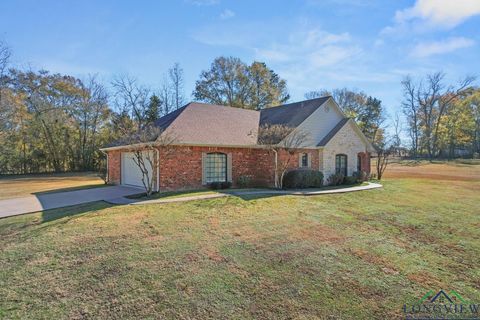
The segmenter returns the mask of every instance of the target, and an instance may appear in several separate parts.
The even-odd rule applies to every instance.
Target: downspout
[[[272,149],[275,155],[275,159],[274,176],[274,185],[277,189],[278,185],[278,151],[274,149]]]
[[[157,158],[157,162],[156,160],[157,165],[157,169],[156,167],[157,173],[156,190],[158,193],[160,190],[160,184],[159,186],[160,181],[159,177],[160,171],[159,172],[160,162],[160,153],[158,148],[156,148]]]
[[[106,155],[106,174],[105,181],[108,185],[109,182],[109,170],[108,163],[109,157],[108,152],[103,151],[105,150],[99,150]]]

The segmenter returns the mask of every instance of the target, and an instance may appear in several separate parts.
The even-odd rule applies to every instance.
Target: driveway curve
[[[119,198],[144,192],[142,189],[124,186],[107,186],[109,187],[104,187],[64,192],[40,194],[25,197],[0,200],[0,218],[2,218],[29,213],[81,204],[98,201],[108,201],[112,199]]]

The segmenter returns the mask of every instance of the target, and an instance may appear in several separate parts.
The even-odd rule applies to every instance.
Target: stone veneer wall
[[[366,147],[365,143],[354,130],[352,123],[347,123],[329,142],[324,148],[320,150],[322,162],[319,169],[324,172],[325,181],[331,175],[335,173],[335,156],[338,154],[347,154],[347,169],[348,175],[350,175],[357,170],[357,155],[361,152],[364,158],[362,168],[365,171],[370,172],[370,158],[368,153],[366,153]]]

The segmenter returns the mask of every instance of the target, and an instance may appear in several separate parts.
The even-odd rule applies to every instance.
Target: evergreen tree
[[[160,114],[161,101],[160,99],[157,95],[153,94],[150,98],[145,117],[147,125],[148,124],[155,122],[158,118],[159,120]]]

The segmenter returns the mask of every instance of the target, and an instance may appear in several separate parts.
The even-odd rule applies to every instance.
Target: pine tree
[[[147,110],[146,111],[146,116],[145,116],[147,124],[149,124],[155,122],[160,116],[160,111],[161,101],[160,99],[157,95],[153,94],[150,98],[150,99]]]

